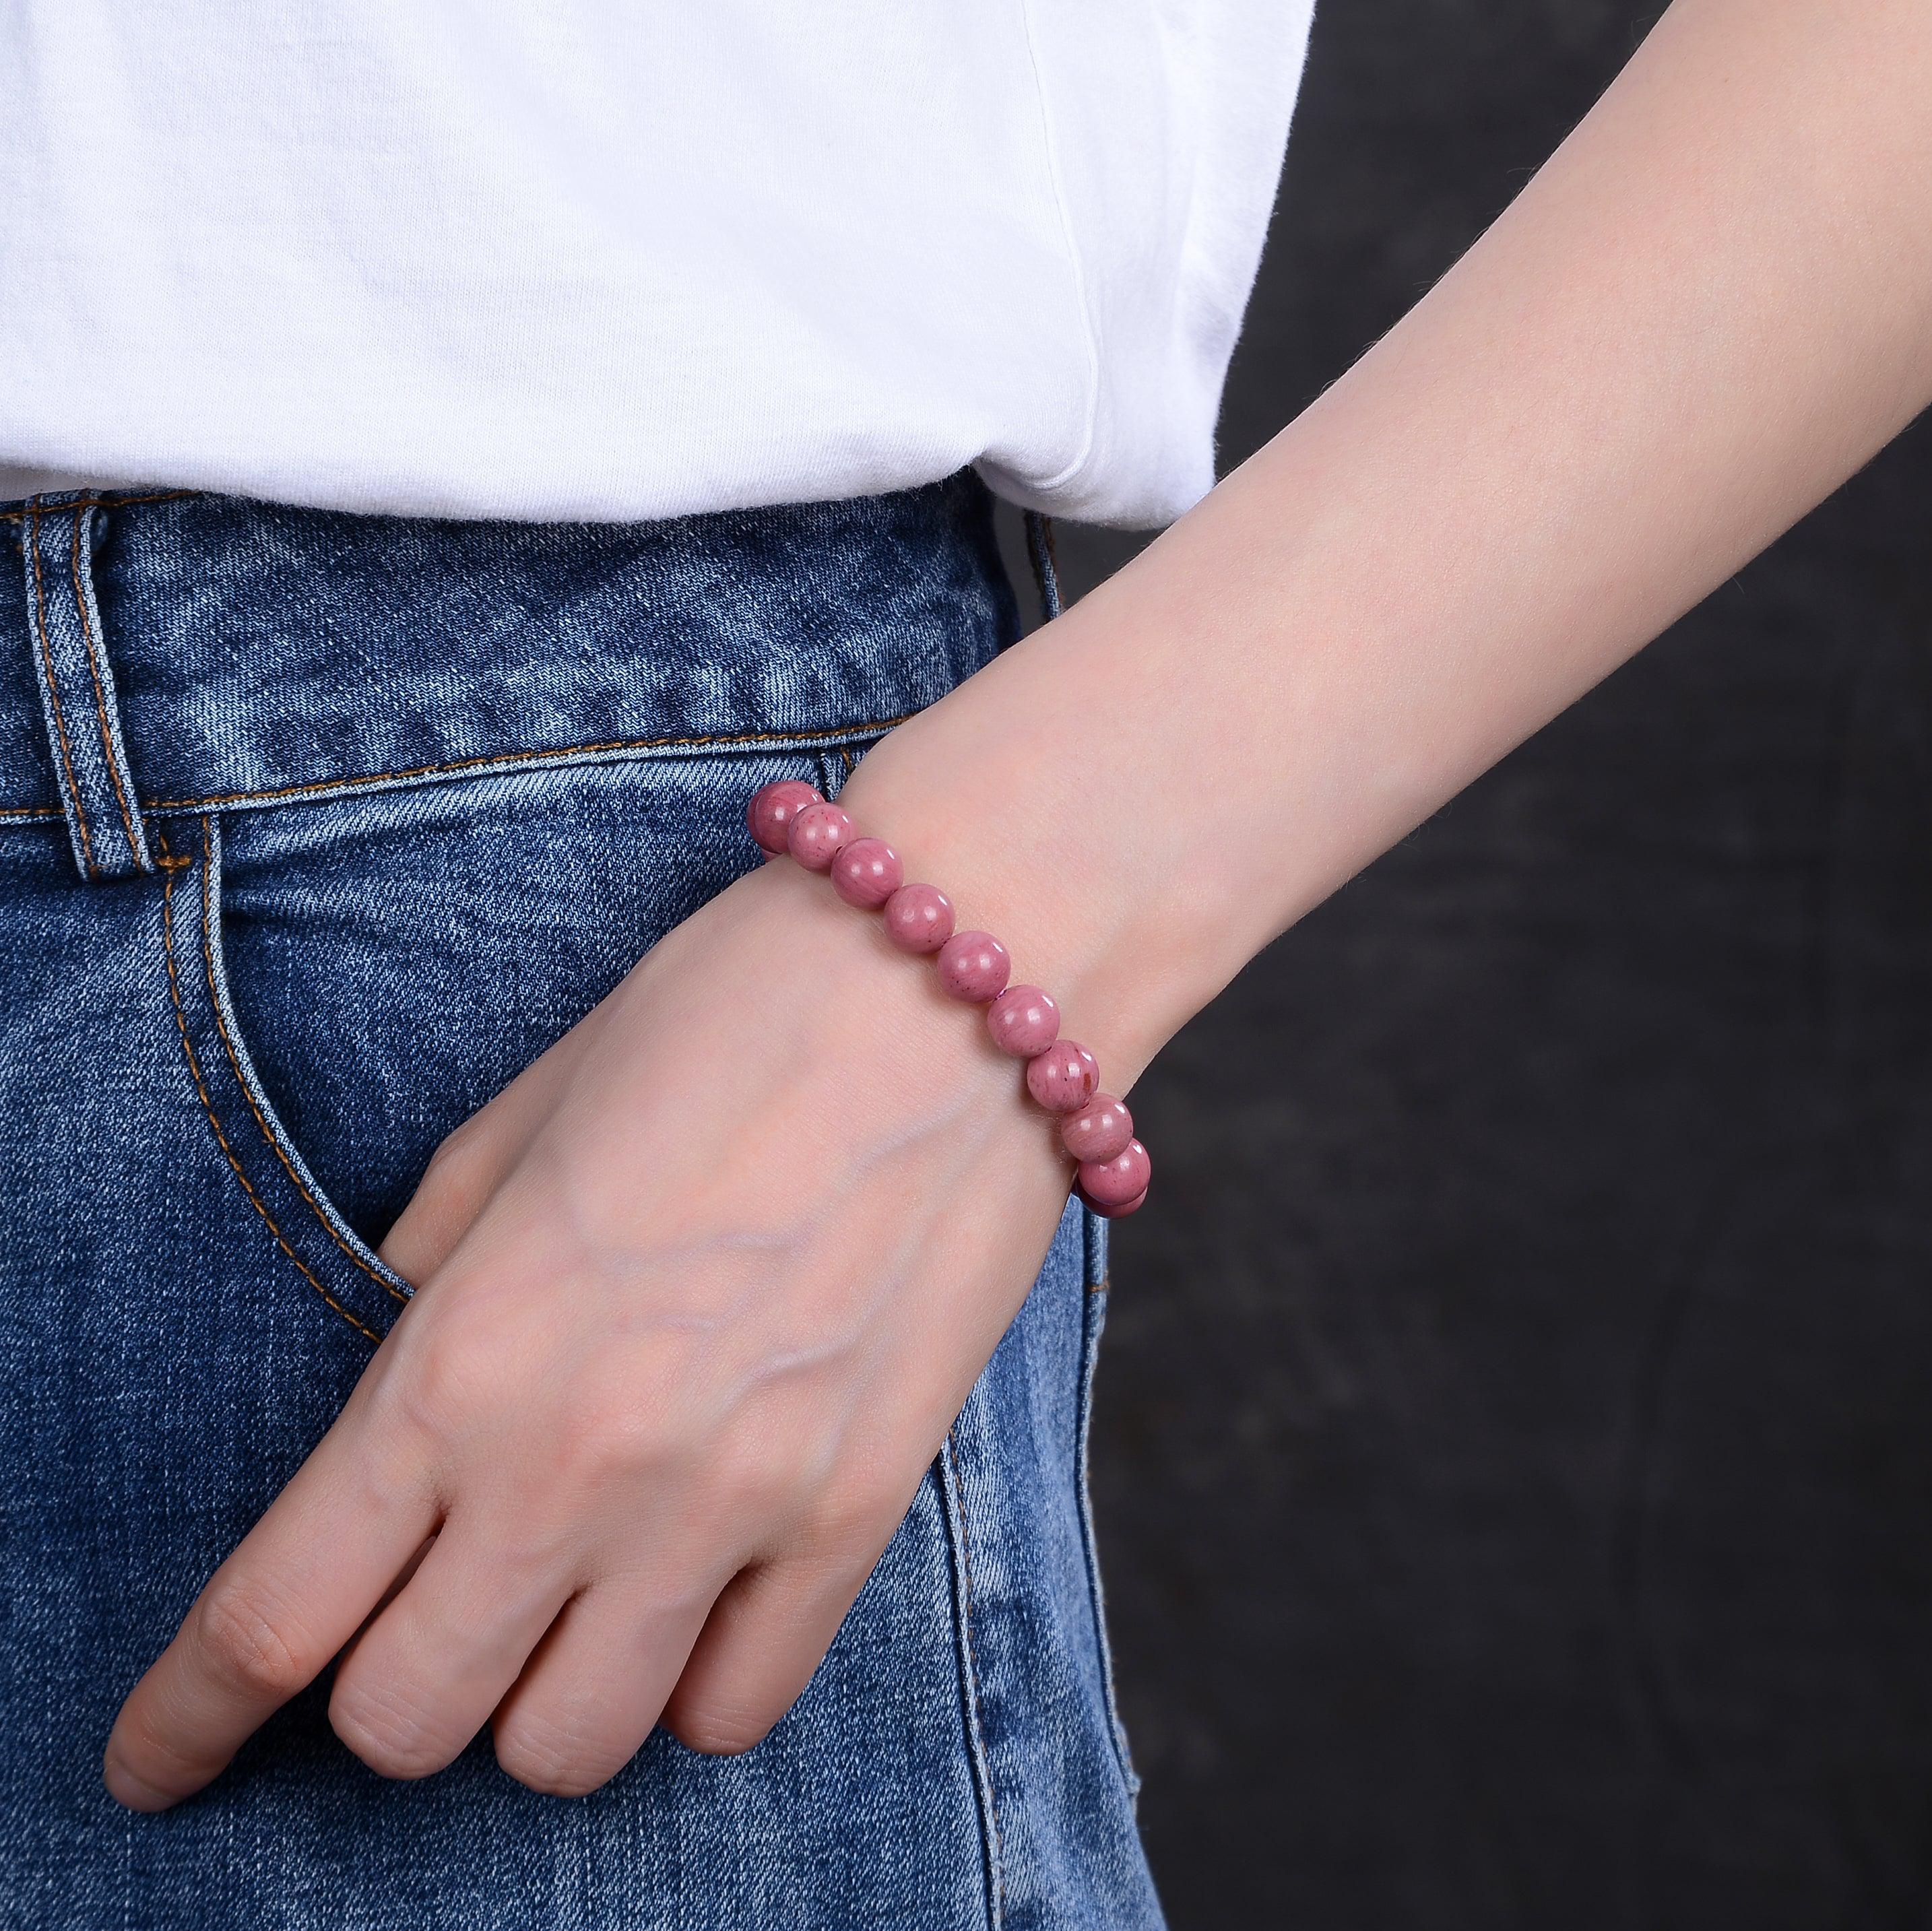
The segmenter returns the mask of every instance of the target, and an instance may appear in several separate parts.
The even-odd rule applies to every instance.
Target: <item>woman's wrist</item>
[[[983,1010],[987,1036],[1001,1054],[1024,1063],[1027,1094],[1055,1123],[1064,1151],[1078,1163],[1075,1189],[1090,1209],[1109,1217],[1135,1212],[1145,1198],[1152,1169],[1122,1099],[1102,1089],[1099,1062],[1090,1048],[1063,1032],[1058,1003],[1046,988],[1012,976],[1011,954],[995,933],[959,925],[950,898],[934,883],[907,879],[902,858],[886,840],[862,831],[848,811],[802,781],[788,778],[764,784],[749,799],[746,817],[752,839],[768,854],[826,877],[836,896],[861,912],[874,913],[887,942],[904,956],[931,959],[939,988],[954,1002]]]
[[[1109,1088],[1124,1090],[1168,1038],[1239,965],[1239,958],[1222,967],[1190,920],[1177,882],[1186,832],[1167,814],[1159,769],[1138,778],[1118,749],[1130,733],[1078,731],[1079,704],[1065,673],[1075,627],[1064,618],[881,742],[849,780],[840,801],[864,830],[889,839],[904,862],[907,877],[939,883],[954,902],[960,925],[996,931],[1012,956],[1014,978],[1046,985],[1060,1003],[1066,1028],[1099,1054]]]

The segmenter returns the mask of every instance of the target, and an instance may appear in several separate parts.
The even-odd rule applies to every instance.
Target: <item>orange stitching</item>
[[[1110,1288],[1110,1277],[1104,1276],[1099,1281],[1088,1285],[1087,1291],[1091,1294],[1107,1292]]]
[[[46,607],[37,530],[31,547],[38,612],[38,640],[56,726],[62,764],[66,772],[68,789],[81,836],[85,871],[90,879],[98,874],[86,814],[74,778],[68,739],[46,628]]]
[[[137,868],[142,867],[142,857],[119,774],[110,729],[105,697],[96,655],[94,635],[86,609],[80,569],[84,505],[77,502],[74,506],[71,571],[77,613],[80,617],[94,691],[103,750],[124,827],[131,859]]]
[[[171,900],[176,873],[190,861],[184,858],[176,859],[169,853],[164,835],[156,828],[167,875],[164,888],[164,936],[170,986],[179,1034],[196,1089],[218,1142],[247,1196],[282,1251],[320,1295],[329,1307],[370,1341],[380,1345],[382,1338],[338,1303],[291,1248],[260,1198],[231,1147],[214,1109],[187,1029],[177,971],[171,912]]]
[[[950,1462],[958,1503],[959,1553],[964,1597],[962,1609],[962,1630],[967,1651],[968,1693],[973,1707],[980,1753],[984,1762],[987,1792],[987,1810],[991,1828],[996,1922],[1004,1923],[1004,1853],[998,1815],[998,1801],[992,1756],[980,1720],[979,1673],[972,1634],[972,1603],[974,1594],[966,1516],[966,1495],[956,1450],[957,1423],[945,1438],[944,1452]]]
[[[409,1300],[374,1268],[338,1234],[270,1128],[241,1066],[237,1050],[224,1018],[217,989],[212,937],[212,834],[208,819],[201,820],[203,840],[203,951],[211,1004],[219,1033],[236,1079],[259,1129],[291,1180],[335,1244],[354,1264],[400,1303]]]
[[[58,807],[20,807],[16,808],[0,808],[0,818],[34,819],[62,817],[64,816],[64,810]]]
[[[482,754],[458,760],[387,772],[316,780],[281,788],[224,794],[197,799],[148,800],[142,808],[153,812],[201,811],[323,791],[332,791],[511,763],[650,749],[818,741],[846,736],[862,736],[889,731],[915,714],[910,712],[886,719],[850,725],[804,730],[630,739]]]
[[[97,507],[116,508],[130,504],[164,502],[184,499],[203,493],[199,490],[186,490],[122,496],[85,496],[73,504],[32,505],[23,509],[0,511],[0,520],[17,520],[34,519],[43,514],[56,514],[68,509]]]

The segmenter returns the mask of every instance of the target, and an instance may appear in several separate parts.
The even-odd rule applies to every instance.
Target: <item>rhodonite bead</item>
[[[1130,1200],[1118,1204],[1106,1203],[1093,1198],[1077,1183],[1074,1192],[1090,1210],[1105,1219],[1124,1217],[1138,1210],[1146,1200],[1148,1190],[1144,1189]]]
[[[754,793],[747,808],[747,825],[755,842],[769,856],[780,856],[788,850],[788,832],[791,820],[806,807],[825,802],[818,789],[802,780],[784,779],[767,784]]]
[[[1011,1056],[1030,1060],[1052,1045],[1058,1035],[1059,1017],[1056,1003],[1041,988],[1024,984],[1009,988],[992,1001],[987,1014],[988,1029],[997,1048]]]
[[[1144,1146],[1137,1139],[1130,1138],[1124,1149],[1109,1159],[1083,1161],[1078,1170],[1078,1182],[1084,1195],[1097,1207],[1123,1209],[1144,1196],[1150,1177],[1150,1160]]]
[[[984,1003],[993,1000],[1006,985],[1010,971],[1010,961],[1004,946],[990,934],[980,930],[955,934],[940,947],[936,963],[942,986],[950,996],[967,1003]]]
[[[831,866],[832,883],[838,895],[848,904],[869,910],[883,906],[902,883],[904,874],[902,862],[888,844],[878,838],[864,837],[853,840],[839,850]]]
[[[1083,1164],[1108,1161],[1120,1155],[1133,1140],[1132,1118],[1124,1102],[1114,1096],[1097,1093],[1088,1103],[1062,1120],[1061,1141],[1069,1153]]]
[[[1078,1042],[1062,1039],[1054,1042],[1029,1062],[1026,1075],[1028,1087],[1034,1100],[1049,1113],[1063,1114],[1078,1111],[1092,1099],[1097,1088],[1098,1069],[1094,1054]]]
[[[836,805],[821,801],[802,808],[791,820],[788,832],[788,847],[791,856],[808,870],[822,873],[828,871],[841,850],[854,838],[856,829],[849,815]]]
[[[889,938],[901,949],[915,955],[937,952],[952,934],[955,918],[953,907],[944,893],[930,884],[916,883],[904,885],[892,894],[884,907],[884,919]]]

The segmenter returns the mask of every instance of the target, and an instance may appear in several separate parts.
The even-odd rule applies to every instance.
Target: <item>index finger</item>
[[[427,1469],[401,1474],[375,1460],[370,1429],[345,1417],[335,1424],[256,1525],[208,1580],[174,1638],[122,1705],[106,1747],[103,1774],[110,1794],[124,1806],[143,1812],[164,1809],[202,1788],[220,1773],[244,1741],[276,1710],[313,1681],[365,1621],[436,1526],[436,1501]]]

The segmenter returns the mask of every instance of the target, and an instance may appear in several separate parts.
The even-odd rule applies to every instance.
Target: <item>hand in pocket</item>
[[[164,1808],[210,1782],[263,1720],[340,1656],[330,1714],[348,1747],[384,1774],[418,1777],[447,1765],[488,1723],[504,1768],[541,1791],[585,1793],[620,1770],[661,1720],[694,1749],[737,1751],[756,1744],[802,1690],[1034,1276],[1065,1201],[1068,1175],[1048,1120],[1020,1102],[1016,1068],[988,1049],[975,1012],[956,1006],[817,880],[779,865],[745,878],[663,940],[600,1006],[444,1144],[382,1251],[419,1288],[333,1427],[255,1528],[222,1565],[120,1713],[106,1753],[110,1790],[135,1808]]]

